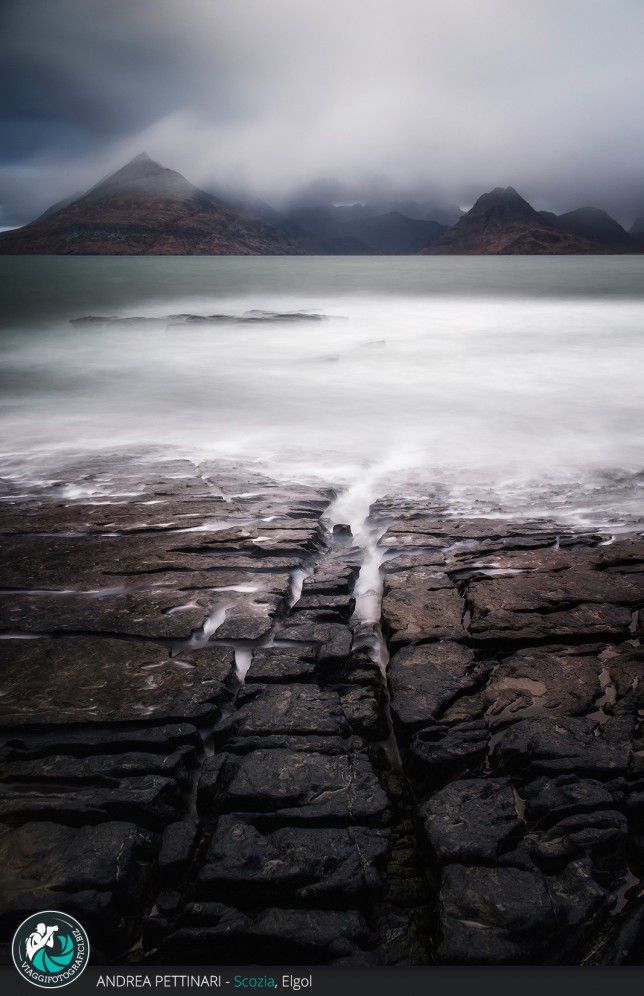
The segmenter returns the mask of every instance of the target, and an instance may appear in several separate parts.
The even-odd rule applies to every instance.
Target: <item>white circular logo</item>
[[[81,924],[71,915],[55,911],[44,911],[30,916],[19,926],[14,935],[12,945],[12,957],[17,971],[29,982],[42,988],[61,988],[78,978],[88,964],[90,947],[87,935]]]

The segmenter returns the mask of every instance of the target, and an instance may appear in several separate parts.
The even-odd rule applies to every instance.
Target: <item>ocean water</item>
[[[385,493],[435,495],[448,515],[548,515],[588,525],[641,521],[644,503],[644,256],[604,257],[197,257],[191,258],[3,257],[0,261],[1,474],[24,491],[64,484],[73,489],[79,470],[108,453],[142,462],[185,457],[199,465],[215,459],[281,479],[320,480],[347,490],[363,505]],[[169,319],[168,315],[223,316],[211,323]],[[82,316],[103,316],[130,321],[73,323]]]

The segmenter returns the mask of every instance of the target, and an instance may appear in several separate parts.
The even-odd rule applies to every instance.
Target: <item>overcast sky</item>
[[[61,198],[80,192],[142,150],[200,186],[245,188],[275,204],[307,185],[333,179],[346,199],[360,198],[361,191],[442,197],[466,207],[485,189],[512,184],[537,207],[563,211],[590,203],[606,208],[628,226],[644,209],[644,0],[0,0],[0,225],[24,223]]]

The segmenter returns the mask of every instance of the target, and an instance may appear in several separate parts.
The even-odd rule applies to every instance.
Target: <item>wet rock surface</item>
[[[238,475],[232,469],[170,462],[137,473],[108,460],[74,490],[58,484],[27,498],[6,492],[0,525],[3,566],[0,595],[1,675],[0,921],[5,941],[33,909],[62,908],[82,919],[102,961],[156,964],[374,964],[641,963],[644,944],[641,877],[644,860],[644,688],[641,613],[644,606],[644,541],[639,534],[575,533],[547,522],[446,519],[429,499],[382,499],[372,507],[365,534],[372,537],[382,592],[360,580],[368,549],[356,531],[333,519],[331,490]]]

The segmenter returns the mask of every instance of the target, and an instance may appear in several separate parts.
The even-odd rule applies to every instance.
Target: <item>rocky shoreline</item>
[[[644,909],[640,882],[644,857],[643,653],[640,642],[644,601],[644,541],[640,534],[576,533],[546,522],[448,518],[429,499],[385,498],[373,504],[361,538],[329,514],[333,490],[276,482],[215,467],[209,475],[187,463],[165,463],[144,479],[111,475],[103,497],[100,472],[87,481],[86,496],[5,494],[1,504],[2,584],[2,808],[0,910],[5,962],[12,931],[38,909],[63,909],[78,917],[88,930],[97,964],[642,964]]]

